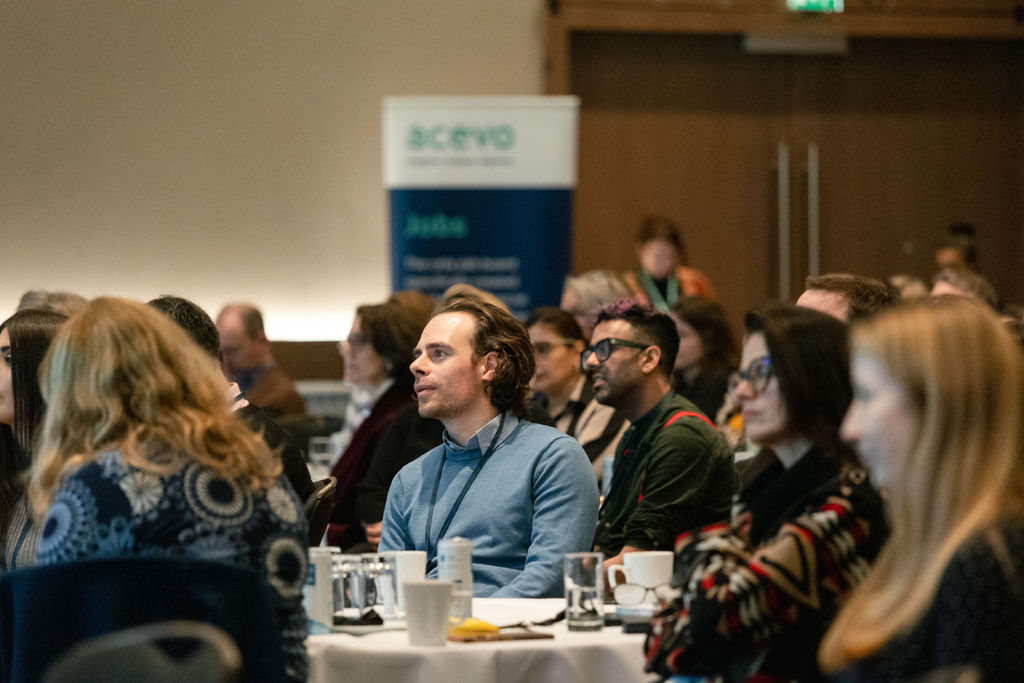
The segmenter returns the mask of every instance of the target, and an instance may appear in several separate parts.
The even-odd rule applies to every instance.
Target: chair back
[[[224,629],[237,644],[243,660],[243,681],[281,681],[284,676],[284,657],[277,618],[270,590],[260,573],[250,568],[186,558],[125,557],[100,559],[24,569],[0,576],[0,679],[9,683],[37,682],[50,662],[81,640],[160,620],[185,619],[206,622]]]
[[[146,681],[150,683],[235,683],[242,670],[241,654],[231,637],[221,628],[198,621],[172,620],[131,627],[85,640],[72,647],[47,668],[40,683],[86,683],[106,681]]]
[[[335,501],[335,491],[337,484],[337,479],[331,476],[314,483],[314,491],[306,500],[304,504],[305,513],[308,521],[309,547],[319,546],[326,531]]]

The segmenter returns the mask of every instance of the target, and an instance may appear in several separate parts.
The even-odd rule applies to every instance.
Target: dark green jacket
[[[612,487],[601,508],[595,536],[595,547],[609,557],[616,555],[627,545],[649,550],[671,550],[676,536],[683,531],[728,519],[733,495],[739,490],[732,452],[722,435],[700,417],[690,416],[679,417],[666,427],[667,422],[680,411],[700,412],[691,402],[670,391],[653,409],[631,425],[620,442],[616,454]]]

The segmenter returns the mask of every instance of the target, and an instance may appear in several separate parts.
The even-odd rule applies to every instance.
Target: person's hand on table
[[[382,521],[378,521],[373,523],[363,523],[363,525],[366,537],[368,543],[378,546],[381,540],[382,526]]]

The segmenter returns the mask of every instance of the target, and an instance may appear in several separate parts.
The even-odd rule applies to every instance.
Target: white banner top
[[[579,98],[574,96],[540,96],[518,97],[499,96],[495,97],[388,97],[383,100],[384,183],[387,188],[575,188],[577,176],[577,129]]]

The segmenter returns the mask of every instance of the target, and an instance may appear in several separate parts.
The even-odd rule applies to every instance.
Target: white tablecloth
[[[313,635],[308,638],[310,683],[324,683],[331,681],[477,683],[545,682],[558,683],[573,681],[584,683],[650,681],[652,676],[643,672],[643,634],[623,634],[620,626],[593,632],[568,632],[564,621],[550,627],[534,627],[538,630],[553,633],[555,639],[462,643],[450,642],[444,647],[414,647],[409,645],[406,631],[388,631],[361,636],[342,634]],[[527,600],[519,599],[473,599],[473,615],[499,626],[518,622],[541,620],[552,617],[566,605],[564,599]]]

